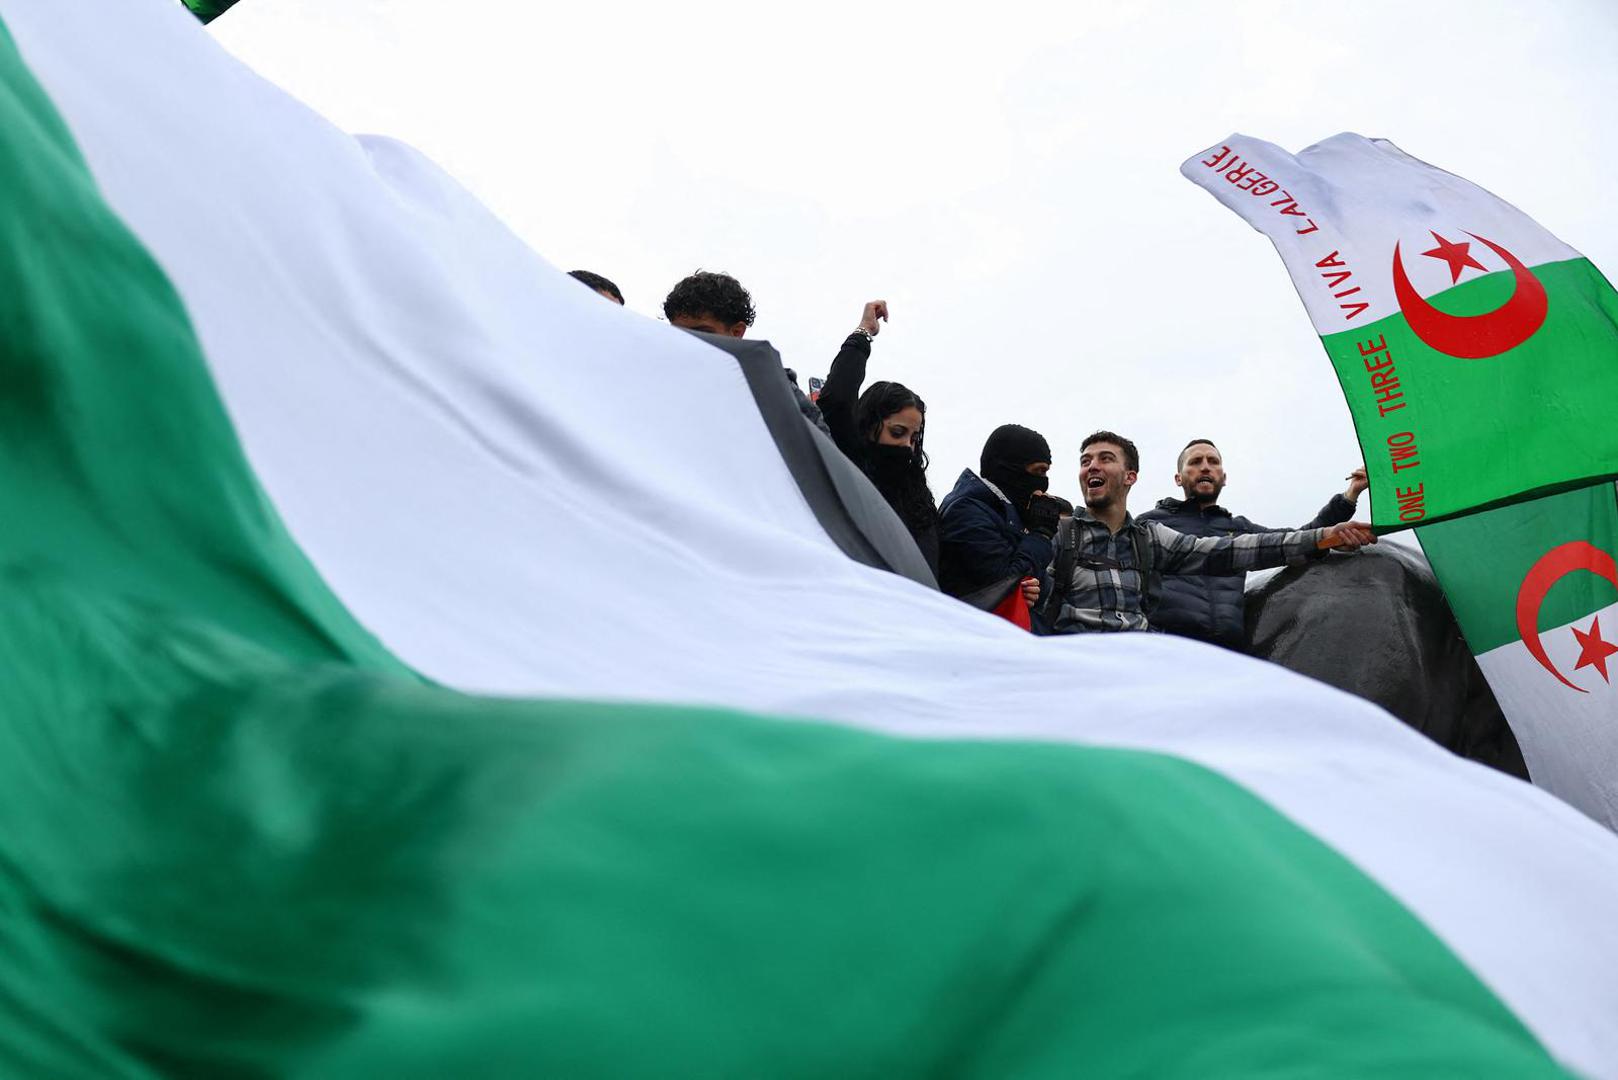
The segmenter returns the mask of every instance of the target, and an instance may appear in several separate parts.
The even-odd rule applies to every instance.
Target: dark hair
[[[665,316],[671,321],[678,316],[700,317],[711,314],[727,327],[739,322],[751,327],[757,315],[750,294],[736,279],[728,274],[699,270],[676,284],[665,299],[663,307]]]
[[[889,417],[909,407],[915,407],[925,420],[926,406],[921,398],[902,384],[890,381],[878,381],[872,383],[861,395],[856,405],[856,425],[870,443],[877,441],[879,425]],[[926,463],[922,448],[924,427],[913,446],[925,469]]]
[[[568,275],[594,290],[606,293],[613,297],[619,304],[624,304],[625,300],[621,291],[616,284],[600,274],[581,269],[570,271]]]
[[[1199,444],[1206,444],[1218,451],[1218,447],[1211,439],[1203,438],[1194,438],[1187,443],[1178,454],[1176,462],[1176,472],[1178,473],[1183,467],[1186,452],[1192,447]]]
[[[1092,444],[1103,442],[1110,443],[1120,448],[1124,452],[1126,468],[1131,471],[1139,471],[1139,454],[1136,445],[1130,440],[1114,432],[1103,429],[1096,431],[1085,438],[1081,445],[1081,453]]]
[[[937,521],[937,507],[925,477],[928,460],[923,447],[926,406],[920,397],[901,383],[889,381],[878,381],[871,384],[861,395],[855,407],[856,428],[867,443],[875,443],[882,423],[888,418],[909,407],[915,407],[922,415],[924,423],[913,445],[913,459],[896,490],[879,489],[907,527],[914,531],[926,530]]]

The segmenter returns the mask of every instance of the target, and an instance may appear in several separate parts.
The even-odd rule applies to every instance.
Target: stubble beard
[[[1212,492],[1208,494],[1202,494],[1194,484],[1187,492],[1188,499],[1197,504],[1204,507],[1216,504],[1223,490],[1223,486],[1214,481],[1214,487]]]

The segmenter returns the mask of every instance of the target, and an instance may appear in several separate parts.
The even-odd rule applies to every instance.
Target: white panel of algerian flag
[[[1513,252],[1528,265],[1577,258],[1579,254],[1515,207],[1474,184],[1409,155],[1389,141],[1344,133],[1323,140],[1295,154],[1264,140],[1237,134],[1184,163],[1182,172],[1272,241],[1291,273],[1312,322],[1322,337],[1372,323],[1401,311],[1387,266],[1394,242],[1426,240],[1439,207],[1447,220],[1464,223],[1467,230],[1486,237],[1509,237]],[[1430,297],[1454,286],[1448,273],[1411,256],[1412,281],[1419,295]]]
[[[249,460],[290,531],[346,606],[411,667],[453,688],[511,694],[712,704],[849,724],[907,737],[1046,740],[1155,750],[1193,760],[1237,781],[1346,856],[1424,921],[1563,1061],[1596,1074],[1618,1064],[1618,1026],[1590,1022],[1593,1011],[1618,1012],[1618,841],[1561,803],[1518,782],[1453,758],[1370,705],[1257,661],[1155,634],[1042,641],[909,582],[850,563],[827,539],[792,484],[733,361],[691,337],[603,301],[532,254],[459,187],[405,146],[344,136],[214,48],[176,6],[157,0],[48,5],[6,0],[0,9],[25,58],[68,122],[107,198],[179,288]],[[664,392],[670,369],[682,376],[677,402]]]
[[[1477,658],[1524,751],[1534,783],[1563,796],[1597,820],[1609,824],[1618,823],[1618,778],[1612,771],[1618,740],[1618,688],[1613,687],[1607,674],[1618,675],[1618,662],[1604,636],[1618,641],[1618,605],[1610,605],[1590,614],[1541,632],[1546,657],[1557,670],[1577,679],[1577,690],[1559,682],[1520,639],[1485,652]],[[1596,622],[1594,637],[1588,633]]]

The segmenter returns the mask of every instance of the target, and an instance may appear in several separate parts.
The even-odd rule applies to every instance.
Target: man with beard
[[[1080,480],[1085,506],[1059,525],[1050,572],[1052,584],[1043,607],[1042,619],[1056,633],[1152,629],[1147,619],[1166,573],[1227,575],[1279,566],[1318,555],[1335,546],[1350,550],[1377,541],[1368,524],[1347,521],[1324,528],[1196,538],[1175,531],[1157,522],[1138,521],[1127,512],[1128,495],[1138,478],[1139,456],[1133,441],[1104,429],[1087,437],[1081,447]]]
[[[1049,444],[1041,434],[1021,425],[1006,424],[991,433],[980,454],[980,473],[964,470],[941,505],[939,527],[941,589],[962,599],[1005,581],[1024,580],[1024,595],[1034,604],[1041,590],[1039,580],[1052,559],[1052,541],[1065,501],[1045,496],[1051,460]]]
[[[1162,593],[1149,618],[1154,628],[1242,651],[1246,648],[1245,613],[1245,573],[1225,576],[1168,573],[1163,576]],[[1211,440],[1200,438],[1191,440],[1179,455],[1174,482],[1184,491],[1184,499],[1165,498],[1138,518],[1143,522],[1156,521],[1180,533],[1198,537],[1229,536],[1272,531],[1220,506],[1218,500],[1228,481],[1221,454]],[[1352,471],[1346,491],[1334,495],[1304,529],[1334,525],[1352,518],[1358,497],[1368,485],[1364,468]]]

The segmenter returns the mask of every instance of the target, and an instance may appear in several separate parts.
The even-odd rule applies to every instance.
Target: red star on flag
[[[1576,627],[1571,628],[1581,648],[1581,654],[1575,666],[1575,670],[1588,666],[1593,666],[1598,670],[1604,681],[1610,682],[1606,665],[1608,657],[1618,652],[1618,647],[1606,641],[1601,637],[1599,627],[1599,616],[1593,621],[1589,632],[1582,632]]]
[[[1435,232],[1430,233],[1440,246],[1422,253],[1423,255],[1446,261],[1452,274],[1452,284],[1458,281],[1459,275],[1464,268],[1470,267],[1480,270],[1486,270],[1469,252],[1470,242],[1452,243]]]

